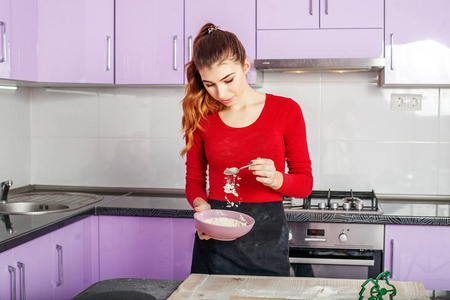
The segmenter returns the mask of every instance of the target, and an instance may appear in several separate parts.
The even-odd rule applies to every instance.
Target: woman
[[[198,229],[194,245],[191,273],[248,275],[289,276],[288,245],[288,227],[282,203],[283,195],[294,197],[307,197],[312,189],[311,163],[308,152],[304,119],[299,105],[291,99],[258,92],[249,86],[246,75],[250,69],[250,62],[241,43],[234,34],[220,29],[212,23],[203,26],[194,41],[192,61],[187,64],[187,79],[186,94],[182,102],[184,113],[182,123],[187,146],[181,151],[186,157],[186,197],[197,213],[206,209],[229,209],[251,215],[256,221],[252,230],[246,235],[233,241],[220,241],[212,239]],[[224,170],[229,167],[240,167],[248,164],[249,168],[241,170],[237,176],[224,176]],[[207,176],[209,180],[209,194],[207,194]],[[289,171],[285,172],[286,161]]]

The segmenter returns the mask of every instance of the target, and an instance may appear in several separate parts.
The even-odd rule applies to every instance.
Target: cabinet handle
[[[58,275],[57,277],[58,279],[56,283],[56,286],[60,286],[63,285],[63,248],[62,246],[57,244],[56,247],[58,254]]]
[[[391,272],[390,276],[392,279],[394,272],[393,274],[394,269],[393,271],[394,261],[394,239],[391,239],[391,259],[390,272]]]
[[[20,286],[20,299],[22,300],[26,300],[26,296],[25,281],[25,264],[21,262],[17,262],[18,269],[20,270],[20,279],[21,277]]]
[[[8,269],[11,274],[12,278],[11,279],[11,286],[10,284],[11,292],[11,300],[16,300],[16,268],[12,267],[13,266],[8,266]]]
[[[390,33],[390,37],[391,49],[390,48],[391,52],[391,56],[390,69],[393,70],[394,70],[393,59],[393,55],[394,39],[394,33]]]
[[[177,70],[177,40],[178,36],[176,34],[173,38],[173,47],[174,47],[173,51],[174,55],[173,68],[176,72]]]
[[[107,46],[107,62],[106,69],[108,72],[111,68],[111,40],[110,36],[106,36]]]
[[[310,9],[309,13],[311,14],[309,15],[313,15],[313,2],[312,1],[314,0],[310,0],[309,3]]]
[[[325,0],[325,14],[328,15],[329,13],[329,5],[328,0]]]
[[[6,43],[7,45],[6,38],[6,23],[1,21],[0,20],[0,25],[2,29],[2,48],[1,46],[2,52],[2,57],[0,59],[0,63],[2,63],[6,61]]]
[[[189,49],[188,53],[189,61],[193,60],[192,59],[193,50],[193,46],[192,42],[193,40],[192,36],[189,36],[188,41],[188,45]]]

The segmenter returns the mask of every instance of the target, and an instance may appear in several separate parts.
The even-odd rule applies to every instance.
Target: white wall
[[[428,194],[450,194],[450,89],[384,89],[377,86],[377,73],[323,74],[293,74],[265,73],[264,87],[257,90],[293,98],[300,103],[306,119],[309,144],[315,180],[314,189],[346,189],[362,190],[373,189],[379,193]],[[32,89],[31,122],[31,184],[140,187],[151,188],[184,188],[184,160],[178,155],[184,143],[181,138],[181,109],[180,102],[184,93],[184,88],[134,88]],[[421,93],[423,97],[423,107],[421,112],[390,111],[390,93]]]
[[[30,181],[30,90],[27,88],[20,88],[16,90],[8,90],[0,89],[0,181],[13,180],[13,188],[29,185]]]

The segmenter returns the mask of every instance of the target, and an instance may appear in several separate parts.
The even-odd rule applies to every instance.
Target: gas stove
[[[374,191],[354,191],[352,190],[346,191],[318,190],[312,192],[308,197],[302,198],[284,197],[283,202],[285,210],[302,211],[306,211],[316,213],[328,213],[351,214],[382,214],[379,203]]]

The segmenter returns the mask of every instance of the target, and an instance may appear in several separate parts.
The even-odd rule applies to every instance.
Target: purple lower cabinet
[[[52,246],[52,282],[54,289],[54,299],[70,299],[94,283],[98,281],[98,216],[92,216],[64,227],[54,232]]]
[[[392,275],[391,279],[401,281],[418,281],[422,282],[427,290],[450,290],[450,250],[450,226],[430,226],[408,225],[386,225],[385,236],[385,256],[384,269],[391,271]]]
[[[99,252],[100,280],[116,278],[141,278],[175,280],[184,280],[190,273],[192,251],[195,231],[193,219],[173,218],[135,217],[99,216]]]
[[[52,235],[47,234],[12,249],[13,257],[11,265],[16,268],[16,281],[17,299],[53,299],[52,264]]]
[[[13,262],[13,258],[12,249],[4,252],[0,253],[0,299],[14,299],[13,294],[14,293],[13,288],[14,283],[16,279],[14,275],[17,270],[17,265]]]

